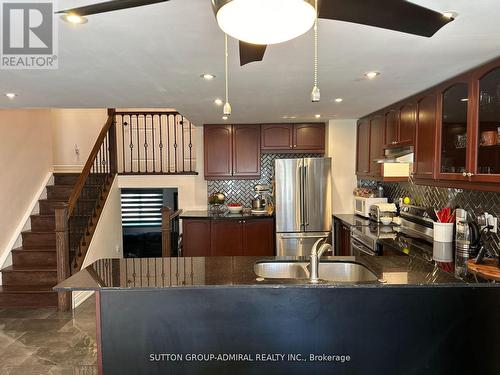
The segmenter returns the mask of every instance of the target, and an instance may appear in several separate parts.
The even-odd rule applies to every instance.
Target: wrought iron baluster
[[[171,170],[170,163],[170,123],[171,115],[167,115],[167,123],[166,127],[167,141],[167,146],[166,150],[167,154],[167,173],[170,173],[170,168]]]
[[[140,142],[139,123],[139,115],[135,114],[136,120],[136,126],[137,144],[137,160],[138,168],[138,172],[139,174],[141,170],[140,165]]]
[[[184,118],[182,115],[181,120],[181,138],[182,156],[182,172],[185,172],[185,149],[184,130]]]
[[[189,168],[189,172],[191,172],[193,171],[192,160],[192,146],[193,148],[192,141],[192,126],[190,120],[189,123],[189,162],[190,166]]]
[[[174,151],[174,173],[177,173],[178,167],[177,165],[178,161],[177,146],[178,148],[177,139],[177,115],[174,115],[174,145],[173,143]]]
[[[152,145],[152,172],[154,173],[156,172],[155,159],[155,150],[156,146],[155,141],[155,135],[154,120],[155,116],[153,114],[152,116],[151,123],[151,127]]]
[[[159,136],[160,140],[159,144],[160,162],[160,172],[163,173],[163,146],[162,127],[162,117],[163,117],[160,113],[159,118]]]

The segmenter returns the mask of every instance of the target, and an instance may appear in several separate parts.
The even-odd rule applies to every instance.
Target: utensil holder
[[[454,235],[454,231],[455,223],[446,223],[434,222],[433,232],[434,240],[434,241],[441,242],[453,242]]]

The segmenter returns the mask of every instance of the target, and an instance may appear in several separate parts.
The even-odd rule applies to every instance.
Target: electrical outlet
[[[479,216],[478,217],[478,222],[480,226],[480,230],[484,228],[488,225],[494,227],[488,231],[491,233],[497,233],[498,229],[498,218],[486,212],[485,213]]]

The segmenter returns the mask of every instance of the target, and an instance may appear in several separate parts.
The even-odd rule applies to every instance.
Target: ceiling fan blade
[[[441,13],[432,10],[404,0],[321,0],[319,7],[319,17],[322,18],[356,23],[412,34],[427,37],[431,37],[441,28],[454,19],[444,17]]]
[[[242,66],[252,62],[262,61],[267,47],[267,45],[259,45],[248,43],[241,41],[239,41],[240,62],[240,66]]]
[[[113,0],[104,2],[93,4],[85,6],[58,11],[55,13],[73,14],[81,16],[85,16],[102,13],[119,10],[143,6],[157,3],[169,1],[170,0]]]

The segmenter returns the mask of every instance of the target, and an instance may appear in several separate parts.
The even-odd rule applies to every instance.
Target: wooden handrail
[[[141,115],[163,115],[167,114],[176,115],[182,115],[177,111],[170,111],[164,110],[166,111],[116,111],[115,114],[118,115],[134,115],[132,116]]]
[[[74,188],[68,201],[68,217],[72,214],[76,204],[84,186],[87,179],[90,173],[96,157],[108,132],[111,129],[114,122],[115,110],[113,109],[108,109],[108,118],[99,135],[96,141],[84,167]],[[115,165],[110,168],[116,172],[116,162]],[[114,142],[110,142],[110,146],[112,146]],[[114,160],[116,161],[116,157]]]

